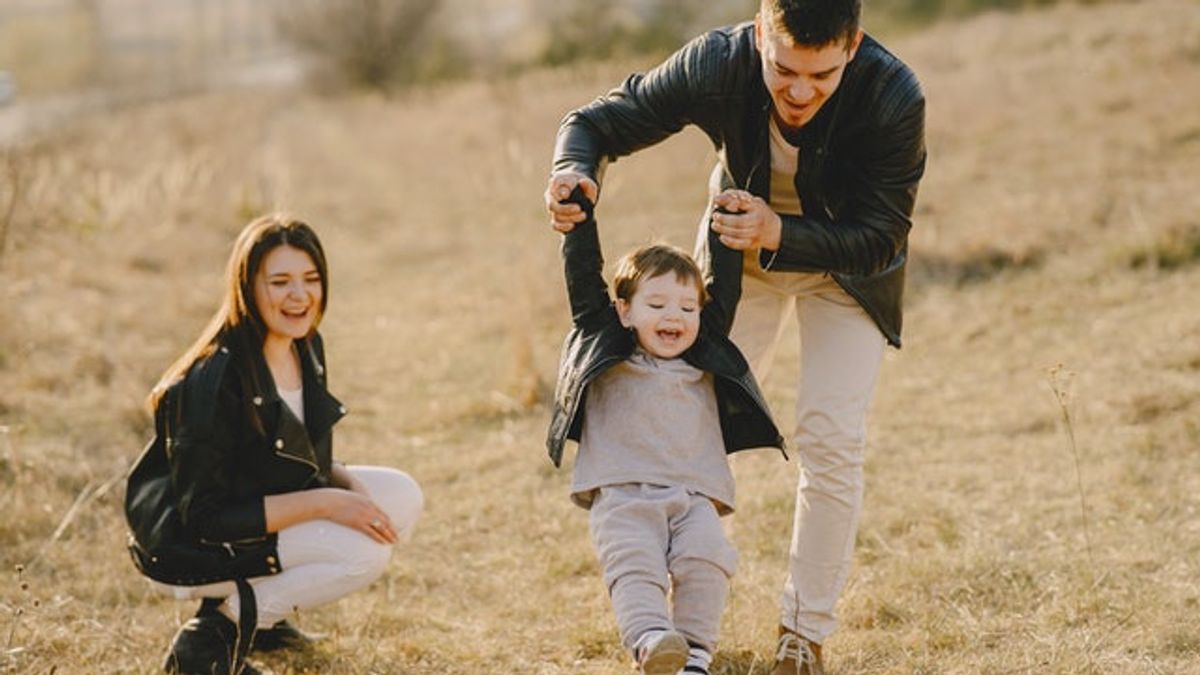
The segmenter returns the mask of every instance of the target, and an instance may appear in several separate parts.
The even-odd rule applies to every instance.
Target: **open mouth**
[[[294,320],[301,320],[307,318],[310,312],[310,308],[305,308],[303,309],[281,309],[281,314],[286,318]]]
[[[682,330],[662,329],[655,332],[657,333],[658,338],[664,342],[669,343],[674,342],[681,338],[682,334]]]
[[[811,107],[811,104],[797,105],[799,104],[788,104],[788,111],[792,118],[800,118],[807,114]]]

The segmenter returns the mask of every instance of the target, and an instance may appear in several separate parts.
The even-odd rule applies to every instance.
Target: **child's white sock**
[[[683,673],[690,674],[709,675],[709,668],[711,664],[712,656],[707,650],[701,647],[691,646],[689,650],[688,658]]]
[[[653,644],[661,638],[667,631],[660,629],[658,630],[647,630],[640,635],[633,646],[633,651],[635,655],[639,653],[645,648]]]

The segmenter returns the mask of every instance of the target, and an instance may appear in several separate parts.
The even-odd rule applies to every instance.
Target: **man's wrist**
[[[772,210],[771,212],[771,221],[767,229],[766,235],[762,243],[762,248],[772,252],[777,252],[780,247],[782,238],[782,218]]]

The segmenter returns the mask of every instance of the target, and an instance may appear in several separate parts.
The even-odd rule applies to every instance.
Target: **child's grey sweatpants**
[[[724,534],[715,506],[708,497],[688,492],[685,488],[634,483],[601,487],[590,510],[591,533],[610,594],[623,645],[631,651],[646,631],[674,629],[692,643],[714,650],[729,588],[729,579],[736,571],[737,553]],[[669,613],[667,603],[669,589],[673,602]]]

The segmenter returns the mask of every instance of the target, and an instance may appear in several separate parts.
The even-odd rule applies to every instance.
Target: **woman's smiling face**
[[[288,245],[280,245],[268,252],[264,257],[258,271],[254,286],[255,301],[268,334],[268,339],[282,339],[291,340],[305,337],[311,332],[319,318],[323,293],[320,272],[309,254],[302,250]]]

